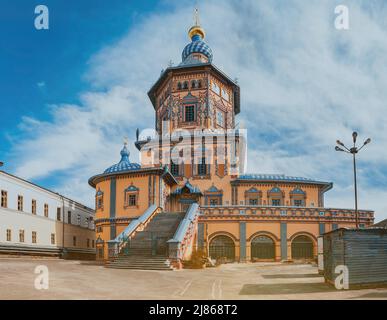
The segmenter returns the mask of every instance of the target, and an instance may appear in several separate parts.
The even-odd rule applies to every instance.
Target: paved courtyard
[[[338,291],[324,283],[324,279],[318,275],[316,266],[305,264],[257,263],[240,264],[236,263],[202,270],[160,271],[122,270],[108,269],[90,262],[60,260],[47,258],[18,257],[0,257],[0,299],[153,299],[387,299],[387,288],[343,291]],[[49,271],[49,288],[45,290],[36,290],[34,284],[37,274],[34,273],[35,267],[40,265],[47,266]]]

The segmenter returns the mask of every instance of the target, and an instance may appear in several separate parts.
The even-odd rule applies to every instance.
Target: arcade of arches
[[[259,232],[246,241],[245,254],[246,259],[241,259],[241,251],[243,247],[238,239],[231,234],[215,234],[209,237],[207,245],[208,255],[213,259],[221,260],[226,262],[239,261],[243,260],[248,261],[277,261],[286,260],[281,258],[281,240],[272,234],[264,232]],[[296,260],[303,260],[307,261],[314,260],[317,255],[317,241],[312,235],[300,233],[286,239],[287,255],[287,259]]]

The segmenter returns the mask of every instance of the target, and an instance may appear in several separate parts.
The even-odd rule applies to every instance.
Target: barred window
[[[49,211],[48,204],[44,204],[44,216],[47,217],[48,217]]]
[[[133,194],[132,194],[128,196],[128,206],[136,206],[137,204],[137,196]]]
[[[195,114],[194,105],[188,105],[186,106],[185,107],[185,122],[191,122],[195,121]]]
[[[206,175],[207,173],[207,167],[205,162],[205,158],[203,156],[202,161],[202,162],[198,164],[198,175]]]

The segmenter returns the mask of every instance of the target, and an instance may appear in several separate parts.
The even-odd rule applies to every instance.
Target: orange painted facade
[[[155,132],[167,143],[161,144],[159,138],[137,137],[135,144],[140,152],[141,166],[129,163],[129,155],[125,147],[121,153],[122,159],[115,167],[90,179],[89,184],[96,188],[96,221],[97,241],[102,249],[100,258],[108,256],[106,242],[115,238],[132,220],[143,214],[150,205],[155,204],[165,211],[186,211],[189,204],[195,202],[199,203],[201,213],[198,226],[197,247],[202,249],[211,257],[225,257],[230,260],[245,261],[268,260],[273,261],[305,259],[314,259],[317,254],[317,237],[337,227],[355,227],[355,214],[353,210],[324,208],[324,194],[332,188],[333,183],[281,175],[245,174],[243,159],[246,153],[246,140],[239,133],[235,119],[240,110],[240,87],[212,64],[212,55],[204,44],[200,26],[197,30],[191,28],[192,45],[183,50],[183,61],[180,65],[166,69],[148,93],[155,110],[156,120]],[[372,211],[360,211],[360,226],[365,227],[371,225],[374,219]],[[178,154],[186,152],[191,156],[180,163],[173,163],[173,149]],[[218,129],[235,130],[238,134],[232,139],[226,138]],[[211,154],[210,160],[201,165],[196,160],[202,157],[201,152]],[[206,134],[195,140],[194,132],[208,130]],[[170,134],[177,134],[177,138],[169,138]],[[197,41],[201,41],[201,46],[195,46]],[[134,202],[130,206],[127,199]],[[225,154],[221,155],[221,150],[225,150]],[[102,203],[97,202],[103,196]]]

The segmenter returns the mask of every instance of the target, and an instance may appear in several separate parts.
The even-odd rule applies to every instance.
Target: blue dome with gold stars
[[[123,148],[120,153],[121,154],[121,158],[120,162],[108,168],[104,171],[104,174],[115,173],[127,171],[136,170],[141,169],[141,166],[137,163],[131,163],[129,159],[130,152],[127,148],[127,144],[125,143]]]

